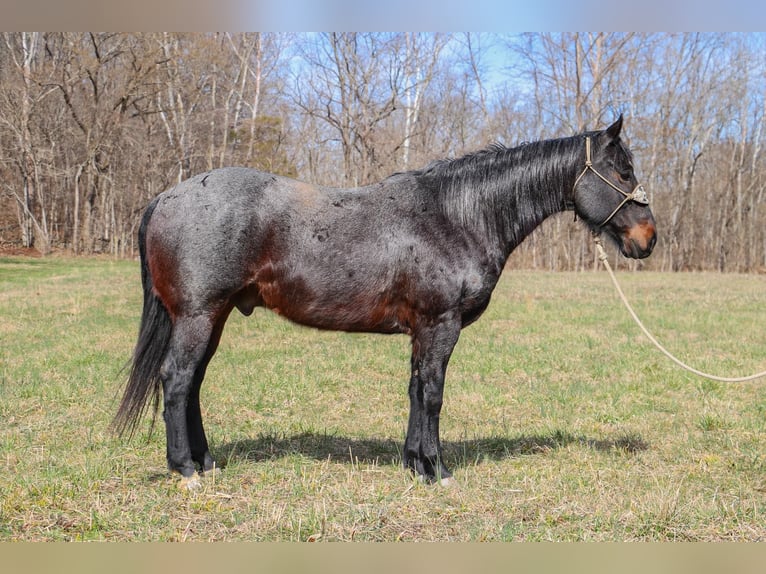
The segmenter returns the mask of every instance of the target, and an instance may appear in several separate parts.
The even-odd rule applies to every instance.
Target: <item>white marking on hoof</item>
[[[202,489],[203,486],[198,474],[195,474],[190,477],[182,477],[179,482],[178,486],[180,490],[189,491],[196,491]]]
[[[456,487],[458,483],[454,477],[447,477],[443,478],[438,481],[434,481],[427,478],[423,475],[417,475],[417,479],[419,483],[424,484],[437,484],[443,487]]]

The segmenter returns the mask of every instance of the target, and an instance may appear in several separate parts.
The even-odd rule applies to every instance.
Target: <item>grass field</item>
[[[165,469],[162,421],[150,436],[148,420],[131,442],[108,433],[137,329],[141,298],[138,263],[112,260],[4,258],[0,264],[0,540],[96,540],[413,541],[436,540],[505,541],[542,540],[765,540],[766,530],[766,380],[740,384],[713,383],[682,372],[648,344],[622,308],[605,273],[506,272],[485,316],[463,332],[448,371],[441,430],[447,456],[460,485],[449,489],[419,484],[399,466],[408,412],[409,340],[400,336],[349,335],[298,328],[261,309],[248,319],[233,313],[203,387],[203,412],[213,455],[225,468],[196,493],[182,493]],[[708,274],[618,273],[625,290],[646,323],[673,352],[699,368],[730,376],[766,369],[766,277]]]

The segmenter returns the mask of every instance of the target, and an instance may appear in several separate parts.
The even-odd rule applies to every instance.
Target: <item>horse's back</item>
[[[206,219],[210,209],[225,209],[239,206],[244,203],[258,202],[263,197],[265,189],[276,180],[276,176],[253,169],[234,167],[226,167],[199,174],[182,181],[160,194],[157,199],[159,210],[175,213],[178,219]]]

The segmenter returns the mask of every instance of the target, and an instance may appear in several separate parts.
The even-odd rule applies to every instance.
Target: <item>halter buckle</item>
[[[646,192],[643,185],[639,184],[633,191],[630,196],[630,199],[635,202],[640,204],[647,205],[649,204],[649,200]]]

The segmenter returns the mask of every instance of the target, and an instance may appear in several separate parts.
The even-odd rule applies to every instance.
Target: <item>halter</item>
[[[624,196],[623,200],[599,226],[602,227],[607,224],[627,202],[632,201],[644,205],[649,205],[648,197],[642,184],[637,184],[633,191],[628,193],[621,189],[601,174],[593,167],[591,159],[591,146],[590,137],[586,137],[585,141],[586,145],[586,156],[585,167],[575,181],[573,188],[573,196],[579,182],[589,169],[603,181],[612,188]]]

